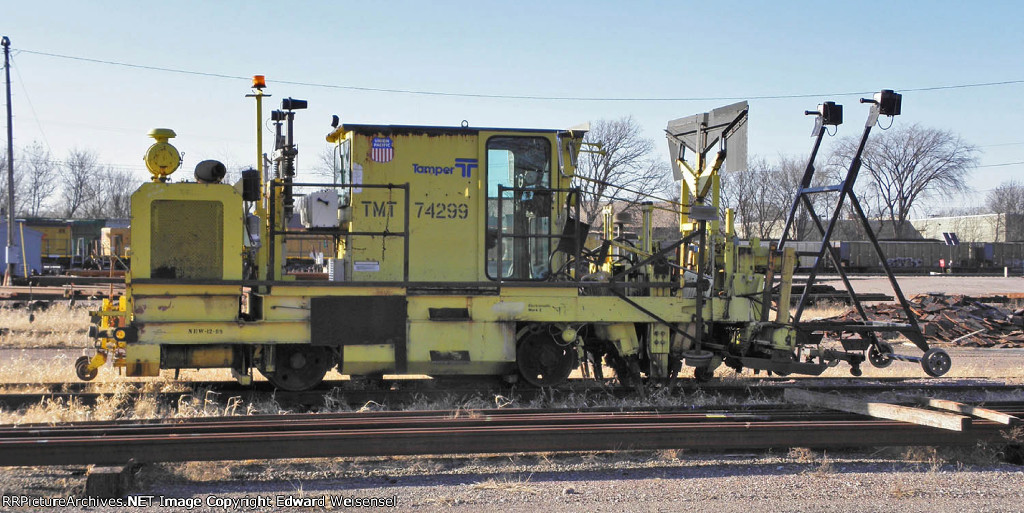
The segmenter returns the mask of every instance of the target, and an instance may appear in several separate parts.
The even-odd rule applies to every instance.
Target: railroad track
[[[795,447],[824,448],[919,445],[940,446],[970,446],[980,442],[1005,443],[1006,425],[976,419],[967,430],[957,432],[847,414],[778,406],[743,411],[650,409],[624,411],[528,410],[514,409],[285,415],[122,422],[93,422],[58,425],[0,426],[0,466],[19,466],[97,464],[110,465],[155,462],[330,457],[559,451],[692,449],[758,449]],[[1008,403],[992,406],[1014,415],[1024,414],[1024,403]]]
[[[234,381],[212,381],[178,382],[188,389],[171,392],[144,392],[141,381],[135,390],[123,391],[101,390],[101,384],[81,383],[7,384],[0,393],[0,408],[14,410],[37,404],[45,400],[70,402],[74,401],[87,406],[116,395],[130,401],[149,395],[173,404],[186,395],[206,399],[207,393],[223,399],[237,397],[254,402],[272,400],[289,407],[308,408],[322,407],[328,401],[356,408],[372,403],[397,408],[415,401],[433,401],[501,397],[529,402],[542,396],[551,399],[574,397],[584,399],[641,397],[634,388],[614,386],[609,382],[578,380],[560,388],[542,390],[537,388],[499,386],[492,380],[438,381],[426,379],[383,382],[379,385],[352,389],[352,382],[344,380],[328,381],[316,389],[302,392],[276,391],[268,382],[257,382],[251,386],[243,386]],[[716,380],[701,384],[682,379],[672,389],[650,388],[645,392],[663,397],[678,396],[683,399],[698,394],[735,399],[754,397],[765,400],[779,399],[787,388],[800,388],[818,392],[840,391],[846,394],[911,393],[917,392],[942,395],[983,394],[1024,392],[1024,384],[1009,384],[1003,381],[972,378],[921,379],[917,378],[762,378],[738,380]]]

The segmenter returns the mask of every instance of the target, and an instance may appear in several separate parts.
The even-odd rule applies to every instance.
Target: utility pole
[[[14,246],[14,175],[12,111],[11,96],[10,63],[10,39],[3,35],[1,43],[3,47],[6,84],[7,146],[8,201],[7,216],[6,268],[4,279],[4,285],[11,285],[15,276],[18,253]]]

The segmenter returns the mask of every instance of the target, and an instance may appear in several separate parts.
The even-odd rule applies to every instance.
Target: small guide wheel
[[[891,357],[894,351],[891,345],[886,342],[878,341],[877,343],[870,346],[867,353],[867,359],[875,368],[884,368],[890,366],[893,361]]]
[[[925,373],[933,377],[938,377],[947,373],[951,367],[951,359],[947,352],[940,348],[931,348],[923,354],[921,361],[922,367]]]
[[[89,366],[91,362],[91,358],[88,356],[80,356],[75,363],[75,370],[78,377],[84,381],[92,381],[98,374],[98,369],[89,370]]]

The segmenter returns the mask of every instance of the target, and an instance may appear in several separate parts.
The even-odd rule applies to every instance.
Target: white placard
[[[354,186],[352,190],[354,194],[362,192],[362,187],[357,187],[363,183],[363,167],[361,164],[355,163],[352,170],[352,183],[355,187]]]
[[[357,261],[353,263],[353,272],[380,272],[380,266],[379,262],[375,261]]]

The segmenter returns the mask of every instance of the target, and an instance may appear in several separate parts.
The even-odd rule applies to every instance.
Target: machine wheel
[[[572,371],[578,364],[577,352],[572,344],[562,345],[558,344],[555,339],[544,331],[536,331],[527,334],[519,344],[517,351],[517,363],[520,373],[527,382],[539,387],[554,386],[565,382]]]
[[[890,366],[893,361],[891,357],[894,351],[891,345],[886,342],[878,341],[877,343],[870,346],[867,353],[867,359],[875,368],[884,368]]]
[[[947,352],[940,348],[931,348],[923,354],[921,361],[922,367],[925,373],[932,377],[938,377],[947,373],[951,367],[951,359]]]
[[[277,388],[289,391],[301,391],[315,387],[322,381],[327,372],[334,364],[331,354],[327,348],[296,344],[277,345],[275,357],[276,370],[272,372],[260,372]]]
[[[88,356],[80,356],[75,363],[75,370],[78,377],[84,381],[90,381],[96,378],[99,369],[92,369],[91,372],[88,368],[92,358]]]

